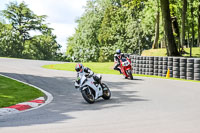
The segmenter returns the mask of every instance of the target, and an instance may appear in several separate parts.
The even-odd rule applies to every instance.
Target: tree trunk
[[[169,49],[166,38],[166,34],[164,32],[164,40],[167,52],[167,56],[169,56]]]
[[[194,17],[193,10],[194,12],[193,5],[193,0],[189,0],[191,1],[191,11],[192,25],[192,42],[190,46],[190,58],[192,55],[192,48],[194,44],[194,35],[195,37],[194,33],[195,35],[194,30]]]
[[[172,25],[172,29],[173,33],[177,34],[173,37],[175,37],[175,42],[177,45],[178,50],[180,53],[180,43],[181,45],[180,40],[180,35],[178,23],[176,16],[172,17],[171,16]]]
[[[186,18],[187,6],[187,0],[183,0],[183,4],[182,17],[182,28],[181,41],[181,46],[183,52],[183,48],[185,44],[185,22]]]
[[[159,32],[159,28],[160,16],[159,6],[159,2],[157,0],[158,10],[157,8],[156,21],[155,33],[155,37],[152,47],[152,49],[154,49],[158,48]]]
[[[200,4],[198,7],[198,42],[197,46],[199,46],[200,48]]]
[[[187,17],[186,19],[186,23],[188,28],[187,29],[187,48],[191,47],[190,46],[190,32],[189,21]],[[187,6],[189,7],[189,2]]]
[[[169,49],[169,56],[179,56],[179,53],[178,53],[174,38],[172,30],[172,26],[170,14],[169,4],[169,0],[160,0],[161,4],[162,16],[163,16],[164,24],[164,29],[166,36],[167,41]]]
[[[187,48],[191,47],[190,46],[190,40],[189,31],[188,29],[187,35],[187,39],[188,37],[187,42]]]

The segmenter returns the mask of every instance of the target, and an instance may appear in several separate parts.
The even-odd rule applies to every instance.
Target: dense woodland
[[[123,53],[140,54],[144,50],[148,49],[167,48],[167,56],[180,56],[185,52],[183,48],[190,47],[200,47],[200,0],[88,0],[83,15],[79,17],[76,21],[78,25],[74,34],[66,40],[67,46],[67,50],[65,56],[58,53],[61,46],[56,42],[56,37],[52,32],[53,29],[49,27],[46,21],[46,16],[39,16],[33,13],[24,2],[19,4],[15,2],[8,3],[7,8],[0,13],[0,56],[51,60],[59,60],[64,59],[70,61],[80,61],[84,62],[93,61],[97,61],[101,62],[113,60],[113,55],[116,49],[121,49]],[[41,33],[40,35],[31,35],[30,31],[37,31]]]
[[[25,58],[32,59],[53,60],[59,60],[61,56],[58,52],[61,46],[56,42],[56,37],[52,32],[53,29],[48,27],[48,26],[45,21],[45,20],[47,16],[39,16],[33,13],[24,2],[23,2],[19,4],[15,2],[10,2],[7,6],[6,10],[2,10],[1,12],[0,29],[0,56],[10,57]],[[31,31],[35,31],[39,32],[39,35],[31,35],[30,33]],[[6,23],[6,20],[8,20],[9,24]]]
[[[77,20],[78,26],[74,35],[67,39],[67,55],[71,60],[80,61],[112,61],[116,49],[121,49],[123,53],[141,54],[142,51],[146,49],[166,48],[168,56],[181,56],[184,52],[184,47],[196,47],[200,45],[199,41],[200,35],[200,28],[199,24],[200,20],[200,4],[199,0],[89,0],[87,3],[84,14]]]

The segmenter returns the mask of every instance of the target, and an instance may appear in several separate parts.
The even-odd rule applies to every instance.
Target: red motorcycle
[[[127,80],[128,77],[130,77],[131,80],[133,80],[132,69],[131,62],[129,58],[127,56],[126,58],[122,58],[120,61],[120,67],[121,71]]]

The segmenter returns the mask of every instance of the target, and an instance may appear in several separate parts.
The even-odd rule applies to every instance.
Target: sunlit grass
[[[16,81],[11,79],[0,76],[0,108],[2,107],[6,107],[17,104],[17,103],[29,101],[39,97],[44,96],[44,94],[42,92],[37,89],[32,87]]]
[[[167,54],[165,53],[167,53],[165,48],[161,49],[155,49],[145,50],[142,52],[142,56],[167,56]],[[193,47],[192,50],[192,57],[200,57],[200,47]],[[184,48],[184,49],[186,53],[184,54],[183,55],[183,56],[188,57],[190,56],[190,48]]]
[[[145,50],[142,52],[142,56],[167,56],[166,51],[166,49],[148,49],[150,50]]]
[[[113,70],[113,66],[114,64],[113,62],[99,63],[94,62],[90,63],[84,63],[82,64],[86,67],[90,67],[89,68],[96,73],[105,74],[111,74],[120,75],[118,71]],[[62,64],[54,64],[42,66],[45,68],[59,70],[71,71],[75,71],[75,67],[76,63],[66,63]],[[158,78],[174,80],[193,81],[191,82],[200,82],[200,81],[188,80],[176,78],[169,78],[157,76],[151,75],[145,75],[137,74],[133,74],[133,76],[149,77],[154,78]]]
[[[120,74],[118,73],[120,72],[116,71],[113,70],[114,64],[113,62],[100,63],[96,63],[97,62],[93,63],[83,63],[84,67],[87,67],[91,69],[94,73],[109,74]],[[42,66],[45,68],[51,69],[62,70],[71,71],[75,71],[75,65],[78,63],[66,63],[62,64],[55,64]]]

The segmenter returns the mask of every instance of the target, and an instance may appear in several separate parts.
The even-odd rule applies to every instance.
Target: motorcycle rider
[[[79,85],[80,82],[80,78],[79,77],[80,73],[82,75],[84,75],[89,78],[93,77],[93,78],[97,83],[101,85],[101,77],[102,79],[101,74],[98,78],[97,74],[96,76],[92,70],[91,72],[91,69],[87,67],[84,67],[82,64],[78,63],[77,65],[76,63],[75,69],[77,73],[77,79],[76,81]]]
[[[120,49],[119,48],[118,50],[117,48],[116,53],[114,56],[114,62],[116,63],[113,69],[116,70],[117,70],[121,73],[119,74],[122,74],[120,67],[119,69],[120,64],[120,60],[123,58],[127,58],[126,57],[123,53],[122,54]]]

